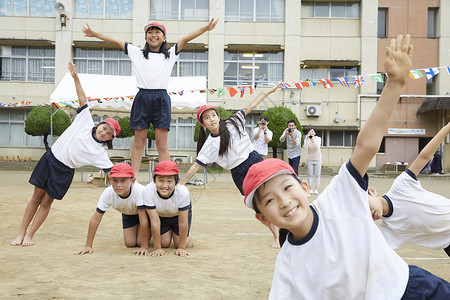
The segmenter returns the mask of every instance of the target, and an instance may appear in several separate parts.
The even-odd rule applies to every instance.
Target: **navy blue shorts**
[[[450,283],[441,278],[438,277],[419,267],[413,265],[409,265],[409,278],[407,286],[404,294],[400,300],[414,299],[421,300],[423,299],[432,300],[450,299]]]
[[[160,234],[162,235],[166,233],[171,230],[175,235],[179,236],[179,224],[178,222],[179,216],[175,216],[173,217],[160,217]],[[192,216],[192,206],[189,207],[188,218],[188,231],[187,236],[189,236],[191,224]]]
[[[123,229],[131,228],[132,227],[141,223],[139,221],[139,216],[138,214],[132,215],[127,215],[122,213],[122,219]]]
[[[74,175],[74,169],[71,168],[58,161],[52,153],[51,150],[47,150],[40,159],[33,171],[29,180],[29,183],[41,189],[45,189],[47,194],[54,199],[61,200],[68,190],[72,182]]]
[[[154,128],[165,128],[170,130],[171,114],[171,101],[166,89],[140,89],[133,101],[130,117],[130,128],[134,130],[137,129],[148,129],[151,122]]]
[[[259,162],[263,160],[261,156],[258,152],[254,150],[250,153],[248,158],[239,165],[232,169],[231,170],[231,174],[234,182],[236,186],[239,190],[242,195],[244,195],[243,190],[243,182],[247,173],[249,168],[254,164]]]

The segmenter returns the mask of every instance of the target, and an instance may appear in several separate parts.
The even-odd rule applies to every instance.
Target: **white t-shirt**
[[[138,209],[137,205],[138,201],[142,198],[142,193],[144,189],[144,186],[136,182],[131,186],[131,192],[129,196],[125,198],[118,195],[114,190],[112,186],[107,187],[102,194],[97,205],[97,212],[104,214],[110,206],[111,207],[120,212],[127,215],[134,215],[138,214]]]
[[[377,299],[400,299],[404,293],[409,277],[409,267],[386,242],[371,217],[367,196],[368,178],[366,174],[363,179],[349,162],[340,168],[339,174],[335,176],[327,187],[311,205],[311,209],[316,212],[313,226],[309,234],[303,240],[293,240],[289,233],[276,261],[275,272],[269,299]]]
[[[138,206],[141,210],[141,208],[152,209],[156,209],[160,217],[173,217],[178,215],[179,211],[183,211],[189,209],[191,205],[190,196],[188,189],[183,185],[176,185],[173,194],[168,198],[164,198],[160,197],[156,190],[156,186],[154,182],[150,182],[145,188],[140,202],[138,202]]]
[[[132,62],[136,76],[136,84],[139,89],[167,89],[173,66],[177,60],[180,52],[177,52],[177,43],[169,49],[170,57],[166,59],[163,53],[150,51],[148,54],[148,60],[144,57],[141,49],[128,43],[125,43],[125,48],[124,52],[128,55]]]
[[[87,103],[86,105],[78,109],[78,113],[72,124],[68,127],[52,146],[51,150],[54,156],[62,163],[71,168],[78,168],[84,166],[91,165],[106,170],[112,169],[113,164],[109,159],[108,154],[103,144],[95,140],[92,134],[92,130],[94,125]]]
[[[382,217],[380,225],[380,229],[386,240],[391,247],[395,249],[405,244],[412,244],[426,247],[434,249],[444,249],[450,245],[450,199],[440,195],[427,191],[422,187],[420,182],[410,170],[408,170],[397,177],[389,190],[384,197],[388,199],[392,205],[389,213],[390,217]]]
[[[267,136],[271,141],[274,133],[270,130],[268,128],[265,135],[263,130],[261,130],[259,137],[255,140],[253,137],[253,142],[254,148],[259,154],[263,155],[267,155],[268,153],[268,145],[265,141],[265,136]],[[253,136],[254,136],[258,133],[259,129],[259,127],[257,127],[253,129]]]
[[[230,132],[230,143],[227,154],[222,156],[219,155],[220,143],[220,136],[214,136],[210,134],[204,144],[197,156],[196,162],[203,166],[209,163],[215,162],[224,168],[229,170],[239,165],[248,158],[250,153],[255,149],[245,129],[245,113],[241,110],[235,114],[243,123],[244,128],[240,128],[240,135],[234,126],[227,121],[226,126]]]

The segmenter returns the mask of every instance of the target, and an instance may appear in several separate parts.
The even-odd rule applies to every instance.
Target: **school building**
[[[84,37],[81,27],[87,23],[96,31],[113,35],[140,47],[145,44],[143,27],[154,20],[166,25],[168,44],[175,44],[179,38],[204,25],[212,18],[221,18],[216,28],[192,41],[184,49],[171,75],[176,77],[195,76],[207,76],[207,103],[233,110],[243,109],[250,100],[266,90],[268,84],[282,80],[291,86],[271,95],[246,118],[248,131],[255,127],[261,113],[272,106],[286,106],[295,113],[304,129],[314,128],[322,140],[323,165],[336,169],[350,158],[358,133],[377,101],[383,86],[376,74],[383,74],[384,49],[397,34],[411,33],[414,48],[413,69],[418,69],[424,77],[409,80],[390,123],[378,155],[371,164],[371,169],[382,169],[386,163],[411,162],[432,136],[450,120],[450,75],[444,67],[450,66],[450,20],[444,16],[450,15],[450,1],[422,0],[303,1],[295,0],[94,0],[48,0],[38,1],[24,0],[6,1],[0,0],[0,148],[0,157],[16,156],[38,159],[45,151],[42,138],[29,136],[24,131],[25,120],[32,107],[22,105],[29,101],[33,105],[48,103],[50,96],[67,72],[67,61],[74,61],[80,73],[115,75],[133,75],[132,64],[123,52],[97,39]],[[193,138],[196,119],[194,107],[173,110],[169,142],[171,156],[183,161],[195,159],[195,143]],[[129,157],[131,138],[115,139],[110,155]],[[107,117],[127,116],[127,112],[122,110],[97,111],[92,111],[95,123]],[[450,142],[448,136],[441,146],[445,169],[450,170]],[[427,80],[424,69],[439,67],[439,74]],[[154,144],[146,151],[149,156],[157,154]],[[337,77],[346,78],[349,88],[338,81]],[[295,82],[306,82],[303,89],[297,89]],[[75,108],[62,108],[73,117]],[[233,87],[238,95],[231,96],[227,87]],[[240,87],[245,87],[244,95],[240,97]],[[249,86],[257,87],[251,96]],[[222,88],[226,95],[218,93]]]

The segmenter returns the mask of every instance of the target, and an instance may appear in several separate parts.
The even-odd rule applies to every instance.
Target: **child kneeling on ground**
[[[147,213],[150,218],[151,235],[153,238],[154,251],[149,254],[156,257],[164,255],[164,248],[170,247],[172,240],[176,249],[175,254],[185,258],[189,253],[185,250],[191,238],[190,231],[192,215],[192,209],[189,191],[184,185],[179,185],[179,172],[178,167],[175,162],[167,160],[158,163],[155,167],[153,181],[146,186],[141,201],[138,205],[140,221],[145,222],[148,220]],[[135,254],[142,255],[148,255],[148,241],[150,237],[148,233],[148,227],[144,227],[146,228],[142,235],[142,241],[141,249],[136,250]]]
[[[123,234],[125,246],[130,247],[141,246],[141,236],[142,226],[148,226],[148,222],[140,225],[137,204],[137,202],[141,199],[144,186],[136,182],[133,168],[128,164],[124,163],[120,163],[113,166],[110,173],[111,186],[107,187],[102,194],[99,200],[96,210],[90,220],[86,243],[83,249],[73,253],[78,254],[93,253],[92,247],[94,238],[103,216],[106,211],[111,207],[122,213]]]

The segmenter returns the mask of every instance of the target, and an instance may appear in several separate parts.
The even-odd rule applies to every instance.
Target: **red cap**
[[[179,174],[179,170],[177,164],[174,162],[170,160],[166,160],[158,163],[155,167],[154,171],[154,175],[177,175]]]
[[[115,119],[111,118],[108,118],[104,120],[106,122],[111,126],[114,132],[114,134],[113,138],[117,136],[121,131],[121,128],[119,124]]]
[[[123,177],[125,178],[130,177],[134,178],[134,171],[132,167],[129,164],[125,163],[119,163],[115,165],[111,168],[110,175],[108,175],[112,178],[113,177]]]
[[[204,105],[200,107],[197,112],[197,119],[199,123],[202,123],[201,118],[202,113],[207,110],[210,109],[216,109],[216,107],[212,105]]]
[[[279,159],[272,158],[261,161],[255,164],[250,167],[246,176],[243,183],[243,189],[245,197],[244,202],[248,207],[254,209],[253,204],[253,199],[255,191],[264,183],[274,177],[279,175],[286,174],[295,174],[293,168],[287,163]]]
[[[166,34],[166,29],[164,25],[158,22],[153,22],[149,24],[144,27],[144,32],[147,33],[148,29],[151,27],[156,27],[160,29],[164,34],[165,36]]]

